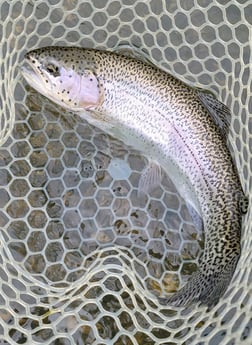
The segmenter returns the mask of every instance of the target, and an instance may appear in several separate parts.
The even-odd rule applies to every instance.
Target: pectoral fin
[[[138,196],[140,196],[143,192],[143,194],[147,194],[151,192],[153,189],[161,184],[162,176],[161,168],[159,164],[155,161],[151,160],[144,170],[139,181],[138,192]]]
[[[203,232],[203,221],[200,215],[199,214],[192,205],[188,202],[186,202],[186,205],[189,213],[196,228],[199,232]]]

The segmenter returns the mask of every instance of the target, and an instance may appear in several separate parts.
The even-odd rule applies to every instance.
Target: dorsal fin
[[[151,60],[150,56],[145,52],[138,47],[126,44],[120,44],[110,50],[113,52],[117,53],[117,54],[133,58],[140,61],[157,68],[157,67]]]
[[[218,100],[210,93],[204,92],[200,90],[197,90],[197,94],[199,99],[201,102],[206,108],[211,115],[216,125],[219,127],[224,138],[227,139],[229,131],[229,129],[231,121],[231,115],[230,111],[228,107]]]

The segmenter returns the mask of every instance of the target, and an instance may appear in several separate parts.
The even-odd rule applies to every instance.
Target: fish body
[[[77,112],[91,123],[146,154],[152,161],[160,164],[172,180],[181,195],[197,212],[202,217],[205,234],[205,247],[198,270],[181,290],[166,298],[160,298],[160,303],[180,306],[199,301],[209,305],[215,304],[224,293],[230,282],[240,255],[240,241],[242,214],[240,204],[244,196],[237,172],[226,143],[225,130],[215,123],[219,123],[225,127],[226,121],[223,115],[228,114],[226,107],[211,96],[206,96],[197,90],[191,88],[167,73],[142,61],[126,56],[109,52],[79,48],[48,47],[35,50],[26,54],[23,70],[23,74],[28,83],[40,92],[55,102],[68,109]],[[154,184],[161,175],[157,172],[154,176]],[[143,183],[144,187],[151,180],[147,177]]]

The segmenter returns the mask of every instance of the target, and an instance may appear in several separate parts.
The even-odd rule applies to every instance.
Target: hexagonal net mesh
[[[251,144],[251,126],[249,114],[252,110],[252,99],[249,92],[251,83],[251,30],[252,6],[249,1],[209,0],[112,0],[92,0],[2,1],[0,5],[1,35],[1,126],[0,139],[2,146],[0,150],[0,263],[0,344],[224,344],[248,344],[251,331],[251,258],[250,209],[244,220],[242,248],[242,255],[235,275],[227,293],[211,311],[195,306],[178,309],[160,306],[155,296],[173,291],[197,269],[197,260],[203,245],[202,234],[195,229],[184,202],[166,175],[161,186],[143,199],[137,198],[137,185],[147,158],[88,124],[77,116],[59,108],[27,86],[19,73],[19,66],[25,52],[35,47],[50,45],[68,45],[112,49],[122,44],[137,47],[157,65],[190,84],[211,90],[232,110],[232,126],[230,136],[244,188],[247,195],[251,187],[251,162],[249,148]],[[119,165],[127,175],[115,173]]]

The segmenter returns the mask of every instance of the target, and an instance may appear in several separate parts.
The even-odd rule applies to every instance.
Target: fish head
[[[90,110],[94,109],[102,103],[102,97],[101,86],[95,71],[95,63],[92,57],[92,52],[83,50],[79,50],[79,55],[77,50],[72,48],[54,47],[49,47],[45,48],[40,48],[26,53],[21,70],[24,77],[29,84],[40,93],[56,103],[64,107],[73,111],[77,111]]]

